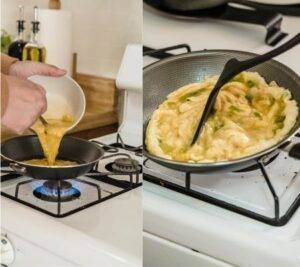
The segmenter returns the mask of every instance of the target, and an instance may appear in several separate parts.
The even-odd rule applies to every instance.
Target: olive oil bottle
[[[22,56],[22,60],[26,60],[42,62],[44,63],[46,60],[46,51],[45,47],[41,44],[40,44],[38,36],[39,28],[38,13],[38,9],[35,5],[34,10],[34,21],[32,21],[32,32],[30,40],[25,46],[23,50]]]
[[[22,55],[23,49],[27,42],[25,42],[24,37],[24,29],[25,31],[24,24],[25,23],[24,16],[24,8],[23,6],[19,6],[19,20],[17,20],[17,30],[18,34],[16,39],[9,45],[8,50],[8,55],[12,57],[19,58],[17,59],[22,60]]]

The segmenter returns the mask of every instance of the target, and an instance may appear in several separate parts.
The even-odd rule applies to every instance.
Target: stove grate
[[[94,179],[98,181],[118,187],[121,190],[117,192],[110,192],[103,189],[97,184],[95,183],[83,180],[84,179],[76,178],[71,180],[90,186],[97,188],[98,195],[97,199],[78,207],[66,212],[62,212],[62,206],[64,202],[61,196],[61,189],[59,184],[58,189],[57,202],[57,207],[56,212],[53,212],[34,204],[24,200],[19,197],[19,193],[22,188],[22,186],[30,183],[36,181],[35,179],[31,178],[28,180],[17,183],[14,194],[9,194],[5,192],[1,191],[1,195],[22,204],[39,211],[56,218],[63,218],[85,209],[110,199],[124,193],[134,189],[142,185],[142,183],[139,183],[137,178],[133,183],[133,174],[107,173],[101,173],[96,170],[94,170],[86,175],[86,177]],[[7,181],[22,177],[23,176],[12,172],[11,173],[7,173],[1,176],[1,182]],[[129,181],[123,180],[119,180],[109,177],[115,175],[126,175],[129,177]],[[104,191],[109,194],[103,198],[100,191]]]
[[[282,226],[288,223],[300,205],[300,193],[296,198],[284,215],[280,215],[280,202],[278,197],[275,191],[265,167],[265,163],[262,159],[257,162],[259,170],[260,169],[267,184],[274,201],[274,217],[269,217],[252,211],[208,195],[191,189],[191,173],[186,171],[185,182],[185,187],[160,178],[155,177],[146,173],[143,174],[143,179],[153,183],[167,188],[175,191],[198,199],[214,205],[250,218],[274,226]],[[144,166],[148,160],[147,158],[144,162]]]
[[[92,140],[92,142],[97,143],[95,144],[101,145],[104,150],[109,153],[117,153],[119,150],[119,148],[130,152],[134,152],[136,156],[142,157],[143,156],[142,151],[143,146],[138,146],[136,147],[125,144],[120,134],[118,133],[117,132],[116,142],[109,145],[107,145],[102,142],[96,141],[97,140]]]

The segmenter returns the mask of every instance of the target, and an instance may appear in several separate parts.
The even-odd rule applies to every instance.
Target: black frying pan
[[[144,0],[144,2],[153,7],[160,9],[174,11],[184,12],[188,12],[198,10],[205,10],[219,7],[228,3],[236,3],[244,5],[249,7],[256,8],[262,10],[268,10],[273,12],[277,12],[288,15],[292,15],[299,16],[300,14],[300,1],[296,4],[275,4],[259,3],[254,1],[244,0],[183,0]]]
[[[195,82],[199,82],[207,77],[219,74],[222,72],[225,63],[232,58],[236,58],[239,60],[244,60],[250,57],[254,57],[255,54],[246,52],[229,50],[205,50],[173,56],[154,63],[144,68],[143,77],[143,94],[144,126],[144,141],[145,139],[145,132],[149,120],[152,114],[166,98],[168,94],[184,85]],[[296,123],[287,136],[277,144],[261,152],[240,159],[208,163],[192,163],[170,160],[152,155],[148,152],[145,145],[144,155],[148,158],[160,164],[173,169],[190,172],[201,172],[234,171],[249,167],[257,163],[258,160],[265,160],[277,154],[292,138],[298,131],[300,127],[300,116],[299,114]],[[300,78],[296,73],[286,66],[274,60],[270,60],[251,69],[250,71],[256,71],[262,75],[268,82],[275,81],[280,85],[290,90],[299,107],[300,105]],[[290,155],[300,159],[300,144],[296,144]]]
[[[104,153],[103,149],[94,143],[81,139],[67,136],[63,138],[59,150],[58,159],[68,160],[77,162],[79,165],[71,166],[59,167],[37,166],[23,163],[22,161],[38,158],[43,158],[44,156],[43,152],[38,139],[36,136],[23,136],[10,139],[4,142],[1,146],[1,154],[3,158],[11,162],[10,167],[15,171],[23,175],[27,175],[35,179],[48,180],[61,180],[74,178],[85,174],[89,172],[99,160],[103,157]]]
[[[287,33],[281,31],[281,24],[283,19],[282,14],[300,16],[300,4],[288,5],[275,5],[263,4],[245,0],[183,0],[143,0],[147,5],[166,14],[176,18],[200,21],[204,18],[206,18],[244,23],[248,23],[256,25],[263,26],[266,30],[265,42],[270,46],[274,46],[287,36]],[[229,3],[242,3],[242,6],[238,5],[232,5]]]

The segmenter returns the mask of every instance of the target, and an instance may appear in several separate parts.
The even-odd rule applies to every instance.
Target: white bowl
[[[74,119],[74,123],[70,126],[69,130],[73,129],[79,122],[82,118],[84,114],[86,106],[86,101],[85,96],[82,89],[78,84],[78,83],[71,78],[67,76],[58,77],[54,77],[35,75],[28,78],[29,80],[42,86],[46,90],[47,106],[47,111],[43,115],[45,119],[49,118],[58,119],[67,114],[71,115]]]

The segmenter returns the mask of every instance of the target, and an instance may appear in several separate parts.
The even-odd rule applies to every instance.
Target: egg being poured
[[[74,165],[77,163],[70,161],[60,160],[56,160],[58,153],[59,147],[62,139],[73,122],[73,118],[69,115],[65,115],[60,119],[47,119],[47,123],[48,124],[44,125],[39,118],[31,128],[34,130],[38,137],[40,143],[42,147],[45,159],[32,159],[24,162],[28,164],[47,166],[63,166]]]

